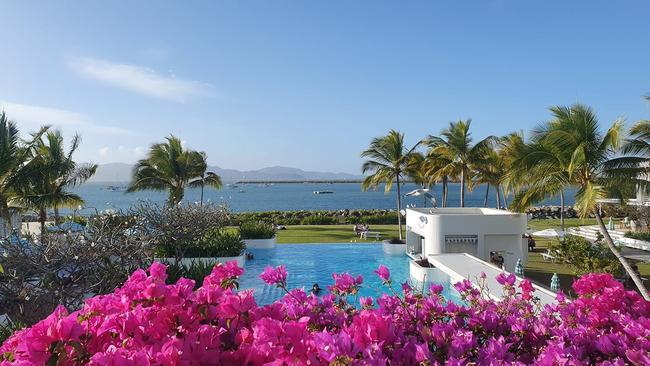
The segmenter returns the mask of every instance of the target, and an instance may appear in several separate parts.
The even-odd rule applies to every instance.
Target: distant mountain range
[[[233,169],[225,169],[213,166],[207,170],[214,172],[220,176],[223,182],[250,181],[296,181],[300,182],[314,180],[358,180],[364,178],[360,175],[356,175],[345,173],[338,173],[307,171],[296,168],[277,166],[264,168],[256,170],[244,171]],[[96,174],[88,182],[125,182],[130,181],[133,167],[131,164],[119,163],[99,164]]]

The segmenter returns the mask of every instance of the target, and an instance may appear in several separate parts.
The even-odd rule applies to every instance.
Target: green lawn
[[[366,240],[358,238],[353,231],[353,225],[293,225],[285,227],[287,229],[278,231],[277,238],[277,242],[281,244],[286,243],[339,243],[362,242],[373,242],[377,240],[373,237]],[[380,232],[382,240],[384,239],[398,236],[397,225],[371,225],[370,230]]]
[[[560,278],[560,283],[565,292],[570,292],[570,286],[575,278],[571,269],[568,265],[543,260],[541,253],[546,252],[549,244],[553,239],[535,238],[537,246],[534,253],[529,253],[528,262],[525,268],[526,276],[540,283],[548,286],[550,283],[550,279],[553,273],[557,273]],[[536,219],[530,221],[528,225],[530,229],[535,231],[550,228],[555,228],[559,229],[559,219],[550,219],[540,220]],[[586,225],[596,225],[596,219],[565,219],[565,228]],[[642,277],[650,278],[650,264],[637,264]],[[645,281],[646,286],[650,285],[649,281]]]
[[[360,239],[353,233],[352,225],[294,225],[278,232],[277,240],[279,244],[290,243],[339,243],[362,242],[373,242],[377,240],[372,237],[366,240]],[[526,266],[526,276],[539,283],[548,286],[553,273],[557,273],[562,287],[566,292],[570,292],[570,286],[574,278],[571,268],[564,264],[550,262],[542,259],[541,253],[545,252],[551,239],[536,238],[537,246],[536,251],[529,254],[528,262]],[[529,229],[535,231],[550,228],[559,228],[559,219],[548,219],[540,220],[536,219],[529,222]],[[398,236],[397,225],[371,225],[371,231],[379,231],[384,239]],[[595,225],[595,219],[565,219],[565,227],[573,227],[583,225]],[[639,269],[643,277],[650,278],[650,264],[640,264]]]

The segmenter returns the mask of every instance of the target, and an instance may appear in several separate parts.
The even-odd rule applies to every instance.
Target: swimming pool
[[[372,244],[281,244],[272,249],[254,249],[250,250],[254,255],[254,259],[246,261],[245,271],[240,280],[240,289],[253,289],[255,298],[259,304],[268,304],[284,296],[283,290],[265,284],[259,277],[266,266],[272,266],[285,265],[288,272],[287,282],[290,289],[303,287],[308,292],[314,283],[318,283],[323,290],[320,295],[328,293],[327,286],[333,285],[332,272],[341,273],[346,272],[355,276],[362,275],[364,280],[359,295],[377,297],[389,291],[373,271],[377,269],[381,263],[390,269],[393,286],[397,291],[401,292],[401,284],[407,281],[418,289],[422,289],[422,284],[411,279],[409,273],[409,259],[406,255],[398,256],[393,256],[385,254],[380,243]],[[460,301],[459,296],[455,289],[448,283],[441,283],[444,287],[443,296],[448,299],[456,302]],[[424,291],[428,291],[427,284]]]

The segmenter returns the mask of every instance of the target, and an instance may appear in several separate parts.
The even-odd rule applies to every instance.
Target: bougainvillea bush
[[[287,290],[285,267],[267,268],[260,277],[269,284],[285,289],[286,295],[280,300],[267,306],[258,306],[250,290],[237,291],[237,278],[244,272],[233,263],[217,265],[195,291],[193,281],[181,278],[174,284],[166,284],[166,266],[156,263],[147,270],[136,270],[124,285],[113,293],[88,299],[82,309],[71,313],[60,307],[47,318],[9,338],[1,347],[2,365],[18,364],[177,365],[197,364],[244,365],[458,365],[465,364],[490,365],[513,364],[569,365],[596,364],[621,365],[650,365],[650,304],[633,292],[627,291],[608,274],[588,274],[573,284],[578,298],[568,302],[559,293],[557,305],[541,306],[535,299],[532,285],[527,280],[516,285],[515,276],[502,274],[497,279],[503,285],[504,299],[499,302],[486,299],[484,292],[465,281],[455,285],[465,300],[466,306],[445,301],[440,294],[443,287],[435,285],[425,291],[413,289],[405,284],[394,292],[388,269],[382,266],[375,272],[393,292],[374,299],[356,297],[364,278],[335,273],[327,295],[317,297],[299,289]]]

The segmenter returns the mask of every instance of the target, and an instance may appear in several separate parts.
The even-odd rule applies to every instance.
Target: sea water
[[[362,191],[360,183],[276,183],[274,184],[241,184],[226,186],[218,191],[207,186],[204,191],[204,201],[225,204],[234,212],[286,210],[330,210],[353,209],[396,209],[396,189],[394,185],[391,192],[384,192],[383,186],[376,190]],[[87,183],[72,189],[85,200],[84,208],[80,213],[87,214],[108,209],[117,211],[126,210],[139,201],[147,201],[162,203],[167,199],[167,193],[158,191],[145,191],[130,193],[110,187],[123,187],[126,183]],[[486,186],[478,185],[471,191],[466,191],[464,204],[468,207],[483,207]],[[459,206],[460,185],[453,183],[449,185],[448,206]],[[424,205],[431,206],[431,202],[425,202],[424,197],[408,197],[402,196],[402,208],[406,205],[420,207]],[[201,194],[200,189],[189,189],[185,191],[184,202],[198,202]],[[494,188],[490,187],[487,203],[487,207],[496,207],[496,196]],[[442,185],[436,185],[430,191],[441,204]],[[414,184],[403,184],[401,191],[403,195],[419,187]],[[559,205],[559,197],[551,197],[539,205]],[[566,205],[573,204],[574,189],[566,191]],[[315,191],[331,191],[331,194],[314,194]],[[506,205],[502,196],[502,206]],[[509,203],[513,197],[509,197]]]

